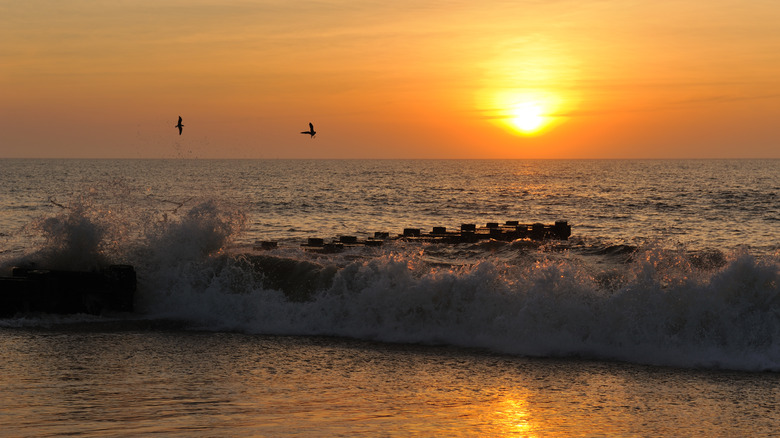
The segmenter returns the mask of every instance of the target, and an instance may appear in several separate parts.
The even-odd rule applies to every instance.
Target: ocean
[[[109,160],[1,159],[0,172],[0,275],[10,275],[11,266],[89,270],[108,264],[133,264],[139,278],[133,313],[59,315],[26,313],[0,319],[1,436],[410,436],[773,436],[780,428],[780,160]],[[453,244],[390,239],[380,246],[349,246],[338,252],[309,251],[303,246],[309,238],[369,237],[380,231],[395,237],[409,227],[424,229],[509,221],[550,224],[563,219],[573,228],[568,240],[488,240]],[[276,248],[262,249],[259,241],[276,241]]]

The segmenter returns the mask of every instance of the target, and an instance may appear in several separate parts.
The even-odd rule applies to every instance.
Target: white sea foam
[[[313,256],[296,249],[241,256],[189,250],[181,252],[178,232],[171,231],[150,250],[168,254],[149,258],[154,263],[141,270],[140,310],[155,317],[188,321],[204,329],[292,335],[334,335],[389,342],[440,344],[484,348],[503,353],[539,356],[579,356],[672,366],[780,371],[780,264],[777,257],[756,258],[746,251],[725,255],[719,265],[698,267],[694,257],[683,250],[669,251],[654,247],[638,250],[627,263],[593,263],[585,256],[569,252],[548,253],[505,244],[503,249],[516,252],[511,261],[491,248],[457,248],[452,251],[482,251],[480,260],[470,264],[431,263],[426,252],[444,249],[411,245],[389,245],[384,249],[343,255]],[[218,234],[221,227],[188,224],[190,220],[212,223],[214,215],[187,215],[188,219],[179,223],[193,248],[201,248]]]

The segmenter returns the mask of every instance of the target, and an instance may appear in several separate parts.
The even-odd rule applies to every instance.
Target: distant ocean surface
[[[475,436],[517,435],[522,436],[771,436],[780,428],[780,160],[1,160],[0,170],[0,274],[20,265],[87,270],[110,262],[134,265],[139,279],[134,314],[52,316],[30,313],[0,320],[1,436],[132,436],[151,433],[185,436]],[[569,221],[573,234],[567,241],[487,241],[454,245],[392,241],[378,247],[357,247],[331,254],[303,251],[307,237],[371,236],[378,230],[397,235],[406,229],[508,221],[523,223]],[[278,249],[260,250],[255,241],[278,241]]]

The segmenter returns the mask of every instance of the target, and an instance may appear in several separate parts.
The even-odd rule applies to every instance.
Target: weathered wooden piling
[[[256,241],[254,245],[254,249],[259,250],[268,250],[273,249],[278,247],[278,243],[275,241]]]
[[[339,236],[339,241],[344,244],[356,244],[358,240],[356,236]]]
[[[566,220],[558,220],[552,225],[546,225],[542,223],[523,224],[515,220],[509,220],[502,224],[495,222],[489,222],[482,228],[473,223],[464,223],[460,225],[459,231],[447,231],[447,227],[441,226],[433,227],[431,233],[425,233],[419,228],[404,228],[403,233],[392,238],[389,232],[380,231],[374,232],[373,236],[362,240],[356,236],[348,235],[343,235],[333,242],[326,243],[324,239],[312,237],[308,238],[307,243],[300,245],[306,250],[321,252],[336,252],[346,247],[357,246],[379,246],[388,240],[401,240],[415,242],[427,242],[453,244],[477,242],[481,240],[511,241],[520,239],[541,240],[567,240],[571,234],[571,227]],[[255,244],[255,249],[271,249],[276,248],[276,242],[262,242],[259,246]]]
[[[305,246],[316,247],[320,247],[324,246],[324,239],[322,238],[317,238],[309,237],[307,241],[307,245]]]

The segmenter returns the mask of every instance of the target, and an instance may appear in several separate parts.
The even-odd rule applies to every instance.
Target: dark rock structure
[[[428,233],[418,228],[405,228],[402,234],[393,237],[387,232],[375,232],[373,237],[360,240],[355,236],[341,236],[336,240],[327,243],[324,238],[310,237],[306,243],[301,245],[306,250],[328,253],[340,251],[346,247],[355,246],[379,246],[389,240],[400,240],[414,242],[425,242],[451,244],[470,243],[486,240],[507,241],[513,241],[519,239],[527,239],[536,241],[549,240],[567,240],[571,234],[571,227],[567,221],[560,220],[551,225],[547,225],[540,223],[522,224],[517,221],[506,221],[503,225],[493,221],[480,228],[474,223],[462,224],[458,230],[448,231],[446,227],[441,226],[433,227],[432,231]],[[264,250],[276,248],[278,243],[271,241],[256,242],[254,249],[259,250]]]
[[[12,275],[8,277],[0,277],[0,317],[8,317],[24,313],[44,313],[67,314],[84,313],[97,315],[107,311],[128,312],[133,310],[133,301],[136,288],[136,273],[133,267],[128,265],[111,265],[97,271],[72,271],[17,267],[12,269]]]

